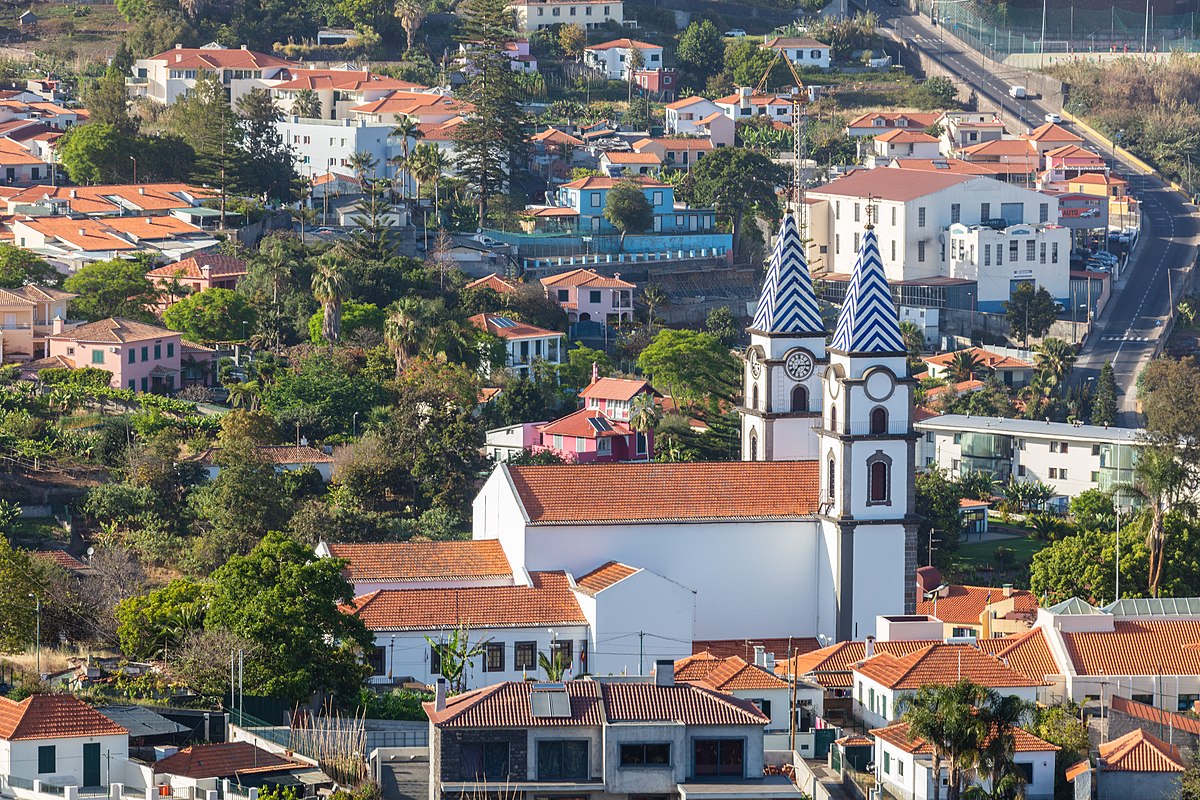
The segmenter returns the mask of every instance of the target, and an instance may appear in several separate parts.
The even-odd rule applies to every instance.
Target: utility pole
[[[639,643],[639,676],[644,675],[644,643],[645,631],[638,631]]]

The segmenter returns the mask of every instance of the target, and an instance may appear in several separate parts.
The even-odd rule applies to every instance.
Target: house
[[[200,228],[174,216],[140,216],[96,218],[20,217],[7,223],[15,244],[36,253],[52,263],[71,271],[94,261],[126,258],[137,253],[165,256],[173,260],[216,246],[220,242]]]
[[[507,7],[514,12],[518,32],[529,32],[556,25],[570,23],[578,25],[586,30],[602,27],[610,23],[623,24],[623,0],[515,0]]]
[[[540,282],[548,298],[557,302],[566,312],[571,323],[592,320],[608,324],[612,322],[620,323],[633,320],[633,300],[636,284],[622,280],[618,272],[612,277],[601,275],[593,270],[580,268],[563,273],[542,278]]]
[[[1005,131],[1004,124],[995,113],[988,111],[979,112],[965,111],[946,111],[937,122],[944,128],[942,139],[945,144],[947,154],[952,154],[964,148],[990,141],[1003,139]]]
[[[242,48],[230,49],[213,42],[198,48],[185,48],[179,43],[172,49],[147,58],[136,60],[132,68],[132,75],[125,80],[132,97],[146,97],[164,105],[172,105],[178,97],[185,96],[194,89],[198,78],[206,74],[215,75],[230,92],[231,104],[257,82],[275,77],[284,70],[299,67],[295,62]]]
[[[177,796],[207,791],[227,790],[231,784],[236,788],[278,789],[289,786],[300,798],[317,796],[317,789],[332,788],[333,781],[313,763],[288,753],[282,754],[262,748],[249,741],[233,741],[219,743],[191,745],[154,762],[152,766],[154,785],[163,794],[170,793]]]
[[[773,122],[778,122],[791,125],[792,102],[788,96],[755,92],[750,87],[739,87],[735,93],[719,98],[713,102],[723,114],[733,121],[746,120],[763,115]]]
[[[518,290],[516,285],[502,278],[494,272],[488,275],[470,282],[464,286],[464,290],[478,290],[485,289],[493,291],[500,295],[509,295],[516,294]]]
[[[108,318],[99,321],[83,324],[48,337],[48,359],[62,359],[73,367],[94,367],[111,372],[111,387],[148,392],[172,392],[180,385],[181,333],[128,319]],[[38,362],[31,362],[25,368],[34,368]],[[44,366],[60,366],[58,362]]]
[[[1067,145],[1081,145],[1085,141],[1082,137],[1067,130],[1057,123],[1048,122],[1023,135],[1021,138],[1031,143],[1035,148],[1039,157],[1049,151]]]
[[[1140,729],[1167,733],[1172,744],[1178,747],[1185,761],[1192,762],[1200,752],[1200,720],[1194,714],[1194,708],[1190,713],[1170,712],[1117,695],[1111,697],[1107,714],[1106,732],[1109,739],[1114,740]]]
[[[1051,181],[1061,181],[1087,174],[1099,173],[1103,176],[1108,173],[1107,164],[1100,155],[1077,144],[1069,144],[1046,151],[1043,155],[1043,167],[1049,174],[1045,176]]]
[[[613,419],[598,409],[584,408],[538,427],[542,448],[561,454],[569,461],[575,463],[601,462],[606,463],[636,461],[649,461],[653,459],[653,432],[637,430],[629,422]]]
[[[206,200],[217,196],[213,190],[180,183],[65,186],[36,185],[5,194],[0,200],[8,215],[65,216],[95,218],[129,216],[156,216],[199,206]]]
[[[599,162],[600,171],[612,177],[645,176],[658,174],[662,167],[662,159],[659,154],[652,152],[632,152],[613,150],[604,152],[600,157]]]
[[[764,36],[764,41],[760,48],[781,53],[797,67],[814,67],[827,70],[831,64],[831,46],[808,37],[796,37],[774,36]]]
[[[654,137],[639,140],[633,143],[633,150],[638,153],[653,153],[657,155],[663,167],[670,169],[688,169],[715,148],[715,144],[710,138],[678,137]]]
[[[926,365],[930,378],[946,379],[949,374],[949,369],[955,361],[957,354],[962,353],[966,357],[972,357],[979,366],[978,376],[994,376],[1007,387],[1020,388],[1029,384],[1034,371],[1034,364],[1027,359],[1012,355],[993,352],[982,347],[972,347],[964,350],[948,352],[930,356],[923,356],[922,360]]]
[[[18,24],[21,29],[26,31],[35,29],[38,25],[39,19],[31,8],[21,13],[18,17]]]
[[[707,209],[692,209],[675,203],[674,186],[648,177],[635,178],[639,182],[654,214],[651,231],[646,234],[631,234],[626,237],[626,250],[631,250],[638,238],[653,238],[650,234],[673,234],[690,242],[692,247],[704,247],[710,242],[716,245],[732,240],[715,234],[715,213]],[[608,193],[619,183],[618,179],[603,177],[587,177],[564,184],[556,191],[555,200],[557,207],[573,209],[579,216],[578,225],[581,230],[601,234],[615,235],[617,231],[603,215]]]
[[[1150,800],[1169,800],[1179,797],[1182,777],[1187,768],[1177,747],[1139,728],[1111,741],[1101,743],[1094,778],[1097,800],[1123,800],[1134,797]],[[1079,784],[1076,778],[1077,796]]]
[[[213,288],[234,289],[247,272],[246,262],[239,258],[217,254],[205,253],[173,263],[154,268],[146,273],[147,279],[164,291],[170,302],[180,298],[175,296],[174,287],[186,290],[183,294],[196,293]]]
[[[642,54],[642,69],[655,70],[663,67],[663,48],[658,45],[632,39],[626,37],[591,45],[584,49],[584,63],[610,80],[629,80],[632,60],[632,51],[636,49]]]
[[[530,137],[531,149],[531,167],[548,179],[556,179],[564,182],[569,179],[571,169],[574,165],[590,162],[591,156],[581,149],[585,144],[583,140],[564,130],[549,127]]]
[[[663,397],[647,381],[608,377],[602,378],[594,377],[591,383],[580,392],[579,396],[586,408],[599,410],[612,419],[627,421],[636,398],[647,394],[656,399]]]
[[[78,295],[51,288],[32,285],[26,285],[18,288],[0,290],[0,363],[44,358],[46,354],[46,340],[49,335],[63,332],[78,325],[78,321],[67,321],[67,302]]]
[[[536,57],[531,54],[529,40],[524,38],[507,41],[504,45],[504,53],[509,58],[511,70],[524,74],[532,74],[538,72],[538,62]],[[480,47],[480,42],[462,42],[459,46],[458,54],[455,60],[456,64],[461,65],[465,74],[474,74],[475,70],[470,63],[469,54],[472,48]]]
[[[372,73],[368,70],[350,69],[297,69],[289,68],[280,72],[275,79],[264,81],[283,114],[295,114],[295,102],[302,92],[315,94],[320,106],[322,119],[337,120],[349,117],[351,108],[383,99],[396,92],[430,92],[428,88],[414,83]]]
[[[498,337],[505,342],[507,356],[506,367],[518,376],[528,376],[538,361],[550,365],[562,364],[565,357],[565,338],[562,333],[551,331],[495,314],[483,313],[470,317],[469,322],[477,328]]]
[[[944,785],[947,778],[944,762],[941,775],[934,774],[933,765],[934,750],[928,742],[913,735],[908,723],[900,723],[873,730],[875,777],[888,796],[904,800],[926,800],[935,796],[935,781]],[[1023,778],[1022,796],[1031,800],[1054,800],[1055,760],[1060,748],[1017,726],[1007,730],[1013,741],[1013,763]],[[968,784],[990,789],[989,781],[973,771],[968,777]]]
[[[893,130],[901,130],[911,132],[923,132],[928,128],[936,124],[943,115],[939,112],[870,112],[857,117],[848,123],[845,132],[850,137],[873,136]]]
[[[699,121],[720,110],[712,101],[698,95],[693,96],[667,103],[664,107],[665,132],[672,135],[699,135],[700,131],[698,127]]]
[[[539,427],[549,422],[547,419],[534,422],[519,423],[488,430],[485,434],[485,451],[496,462],[507,461],[526,452],[540,451],[542,438]]]
[[[875,158],[887,161],[898,159],[937,159],[940,154],[940,140],[924,132],[894,129],[875,136],[872,145]]]
[[[659,68],[634,70],[632,77],[633,83],[641,96],[647,97],[659,102],[673,100],[678,86],[680,77],[678,69],[658,67]]]
[[[289,472],[311,467],[319,474],[324,482],[328,483],[331,478],[334,461],[333,455],[317,448],[302,444],[303,445],[262,445],[254,448],[256,453],[266,462],[274,466],[276,473]],[[190,459],[200,464],[205,470],[209,479],[215,479],[222,468],[216,460],[221,448],[207,448]]]
[[[932,568],[923,568],[917,572],[918,590],[922,598],[917,603],[917,613],[928,615],[941,621],[945,627],[944,634],[946,638],[972,637],[982,639],[1022,633],[1030,629],[1035,618],[1039,600],[1031,592],[1013,588],[1010,584],[1000,588],[943,584],[938,573],[929,577],[921,571]]]
[[[501,547],[494,541],[406,541],[370,543],[319,543],[316,548],[317,556],[344,559],[347,563],[342,573],[352,585],[356,596],[366,595],[381,589],[444,588],[514,586],[513,572]]]
[[[28,146],[8,138],[0,138],[0,184],[7,186],[26,186],[52,177],[53,166],[34,152]]]
[[[0,696],[0,781],[10,795],[17,782],[38,792],[45,783],[47,791],[62,794],[62,787],[107,787],[125,782],[128,765],[129,732],[71,694],[33,694],[18,703]]]
[[[434,701],[423,704],[430,721],[430,800],[457,797],[477,792],[542,791],[547,785],[624,800],[650,795],[681,800],[710,792],[733,798],[800,798],[800,790],[785,775],[764,776],[763,729],[769,718],[750,703],[697,685],[675,683],[669,660],[657,672],[654,682],[632,682],[586,679],[546,684],[523,682],[502,683],[446,699],[442,683]]]

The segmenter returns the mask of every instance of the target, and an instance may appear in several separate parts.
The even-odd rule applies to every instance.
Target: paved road
[[[1142,201],[1144,227],[1139,244],[1117,286],[1115,293],[1082,350],[1072,380],[1095,378],[1105,361],[1113,361],[1118,387],[1121,426],[1137,426],[1134,384],[1142,366],[1152,356],[1171,310],[1168,283],[1178,297],[1183,269],[1193,264],[1197,256],[1198,230],[1195,208],[1156,178],[1141,175],[1121,159],[1116,172],[1131,181],[1132,193]],[[1008,96],[1008,86],[1023,83],[1024,70],[1012,68],[991,72],[984,68],[977,53],[942,35],[940,27],[931,26],[925,16],[903,13],[877,0],[855,0],[856,5],[870,7],[904,40],[909,41],[953,72],[979,96],[980,106],[998,108],[1012,131],[1023,132],[1042,123],[1045,112],[1061,110],[1061,97],[1017,101]],[[1076,130],[1097,152],[1106,153],[1106,146],[1081,130]]]

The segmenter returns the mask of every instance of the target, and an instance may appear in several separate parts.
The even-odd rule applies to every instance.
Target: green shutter
[[[49,774],[56,772],[56,746],[52,745],[38,746],[38,774]]]

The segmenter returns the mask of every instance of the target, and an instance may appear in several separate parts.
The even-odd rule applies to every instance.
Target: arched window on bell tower
[[[756,430],[751,430],[749,437],[749,461],[758,461],[758,435]]]
[[[890,492],[891,464],[891,459],[880,451],[867,460],[867,479],[868,483],[867,500],[868,504],[890,504],[891,500]]]
[[[791,396],[791,413],[804,413],[808,411],[809,395],[807,388],[803,385],[797,385],[792,389]]]
[[[873,409],[870,416],[870,433],[873,435],[886,434],[888,426],[888,414],[886,408],[881,406]]]
[[[835,433],[838,431],[838,419],[837,406],[831,403],[830,406],[830,430]]]
[[[755,383],[752,389],[752,393],[751,408],[754,410],[760,410],[759,405],[759,401],[760,397],[759,392],[759,387]]]
[[[828,499],[832,501],[836,498],[836,461],[834,457],[830,455],[827,462],[827,493]]]

